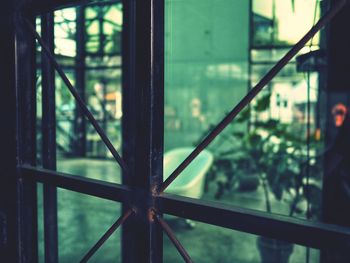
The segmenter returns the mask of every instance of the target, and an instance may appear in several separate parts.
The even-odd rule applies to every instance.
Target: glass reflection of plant
[[[231,132],[225,136],[225,145],[231,144],[230,149],[223,152],[219,152],[215,154],[216,158],[214,165],[208,177],[209,181],[216,182],[217,186],[216,198],[221,198],[224,193],[232,190],[237,189],[237,185],[242,185],[242,180],[254,181],[254,177],[259,179],[257,181],[263,188],[265,206],[267,212],[272,212],[271,198],[271,194],[279,201],[286,201],[289,205],[289,216],[293,216],[296,213],[306,212],[305,205],[303,209],[301,205],[309,201],[309,215],[317,216],[319,211],[320,195],[320,187],[316,184],[321,181],[321,172],[319,158],[316,157],[318,142],[312,140],[312,153],[308,163],[307,158],[307,150],[305,140],[300,134],[295,134],[290,128],[291,124],[283,124],[276,120],[271,120],[267,121],[255,121],[250,132]],[[242,123],[246,122],[250,119],[251,111],[255,111],[255,115],[265,111],[269,108],[270,98],[270,94],[261,97],[250,109],[244,111],[235,122]]]

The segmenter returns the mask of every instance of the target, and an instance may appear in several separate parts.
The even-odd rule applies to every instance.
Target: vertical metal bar
[[[79,95],[85,103],[85,96],[86,98],[85,89],[85,83],[86,85],[85,76],[85,67],[86,47],[85,42],[86,38],[85,17],[85,7],[81,6],[76,8],[76,50],[77,53],[76,58],[76,67],[75,69],[76,87]],[[76,135],[75,140],[73,144],[74,148],[74,152],[76,156],[84,157],[86,154],[86,120],[83,112],[76,102],[75,116],[74,123],[74,130]]]
[[[163,237],[161,228],[153,219],[151,208],[157,210],[154,197],[156,188],[161,184],[163,175],[163,158],[164,80],[164,0],[145,0],[143,1],[124,1],[123,54],[123,144],[123,154],[128,166],[132,167],[127,176],[123,175],[124,183],[138,187],[144,190],[137,193],[134,199],[130,201],[132,207],[136,207],[136,215],[123,225],[122,248],[122,261],[131,263],[150,262],[162,262],[162,253]]]
[[[15,58],[16,80],[16,91],[18,111],[17,124],[17,132],[18,136],[17,147],[18,164],[29,164],[34,166],[36,162],[36,69],[35,52],[36,48],[34,36],[28,31],[25,23],[21,16],[18,14],[15,21]],[[21,177],[18,178],[19,187],[18,192],[20,199],[18,208],[19,214],[20,233],[19,237],[20,255],[20,262],[37,262],[38,258],[37,237],[37,198],[36,183]],[[26,18],[31,24],[35,24],[35,18],[31,16]]]
[[[15,88],[15,74],[14,25],[13,10],[5,8],[6,14],[0,16],[0,36],[1,34],[0,49],[0,80],[1,85],[0,92],[0,118],[2,123],[6,124],[6,128],[0,129],[0,143],[1,147],[0,154],[1,163],[0,168],[0,259],[6,259],[10,262],[20,262],[18,249],[19,240],[18,236],[19,231],[18,226],[18,212],[16,208],[18,202],[16,170],[17,155],[16,148],[16,120],[17,110]]]
[[[344,36],[344,25],[348,24],[350,20],[350,5],[348,4],[328,25],[321,38],[321,47],[326,50],[327,58],[327,67],[323,70],[320,81],[323,81],[324,93],[325,93],[324,104],[322,105],[325,109],[324,113],[325,117],[325,147],[330,149],[329,153],[323,157],[323,166],[324,172],[323,176],[322,199],[322,221],[328,223],[349,226],[349,221],[344,213],[341,212],[344,205],[348,200],[345,195],[337,193],[343,183],[339,182],[340,174],[342,170],[342,163],[347,163],[348,153],[346,149],[347,139],[342,133],[342,128],[336,127],[334,121],[334,117],[332,113],[333,107],[338,103],[345,103],[348,107],[349,77],[347,70],[350,56],[349,48],[350,39]],[[349,260],[349,246],[345,249],[337,249],[325,248],[321,250],[321,263],[330,263],[335,262],[335,257],[337,262],[345,262]],[[337,5],[338,1],[334,0],[321,1],[321,12],[324,13],[329,9]],[[345,119],[345,122],[349,120]],[[341,139],[342,143],[339,143]]]
[[[310,94],[311,90],[310,77],[310,71],[309,71],[305,74],[307,74],[307,104],[306,117],[307,121],[306,128],[307,132],[306,133],[306,151],[307,155],[306,156],[306,190],[307,188],[306,195],[307,208],[306,215],[306,220],[310,220],[311,215],[310,196],[310,188],[309,190],[310,182],[310,158],[311,128],[311,107]],[[310,248],[306,247],[305,263],[309,263],[310,261]],[[312,43],[312,38],[311,41]]]
[[[103,6],[99,6],[98,8],[97,6],[98,12],[98,29],[99,35],[98,33],[99,38],[98,45],[98,53],[101,57],[104,55],[105,45],[104,25],[104,13],[105,7]]]
[[[108,121],[109,117],[107,109],[107,102],[106,98],[107,92],[107,84],[108,82],[102,78],[101,80],[102,88],[102,95],[103,97],[101,101],[102,111],[102,127],[107,133],[108,129]]]
[[[55,102],[55,73],[52,65],[45,54],[41,53],[42,87],[42,149],[43,167],[52,170],[56,170],[56,125]],[[54,263],[58,262],[58,244],[57,221],[57,189],[53,186],[45,184],[43,188],[44,220],[45,262],[50,263]],[[41,16],[41,25],[42,37],[46,42],[49,49],[53,52],[54,50],[54,16],[52,12]]]
[[[248,87],[247,92],[249,92],[252,87],[253,67],[252,50],[254,47],[254,35],[255,31],[254,22],[253,3],[254,0],[249,0],[249,36],[248,43],[249,47],[248,54]],[[250,117],[247,121],[247,131],[249,132],[251,129],[253,125],[252,124],[252,120]],[[251,112],[251,105],[250,104],[247,106]]]
[[[135,133],[136,129],[136,117],[135,76],[135,55],[136,50],[135,46],[136,42],[135,33],[135,22],[136,18],[135,11],[136,1],[123,0],[123,16],[122,39],[122,97],[122,109],[123,113],[122,118],[122,156],[128,166],[128,175],[124,171],[122,174],[122,183],[128,185],[132,185],[134,180],[136,163],[135,153],[136,147]],[[133,219],[129,219],[122,227],[121,257],[123,262],[128,262],[133,263],[137,260],[130,261],[136,248],[133,244],[133,239],[130,233],[133,233],[133,225],[137,224],[135,215]],[[122,212],[124,213],[128,210],[130,206],[123,202],[122,207]]]

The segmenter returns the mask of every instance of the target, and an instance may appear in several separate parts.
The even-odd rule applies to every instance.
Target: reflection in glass
[[[251,7],[247,1],[213,1],[170,1],[166,2],[165,53],[165,148],[167,159],[164,163],[166,174],[171,173],[167,165],[170,153],[186,148],[195,147],[212,129],[237,103],[274,65],[289,49],[313,24],[320,15],[319,1],[279,1],[275,0],[253,1]],[[215,199],[235,205],[290,216],[318,220],[321,214],[322,176],[326,115],[322,107],[325,95],[320,88],[320,73],[316,69],[318,65],[302,64],[302,58],[320,48],[318,34],[265,88],[249,106],[241,112],[233,122],[207,149],[214,156],[214,160],[202,181],[198,180],[198,185],[203,185],[203,193],[199,195],[179,191],[177,194],[206,199]],[[189,168],[173,182],[178,185],[185,180],[186,174],[193,174],[192,179],[198,176]],[[187,156],[177,157],[172,161],[179,163]],[[299,27],[289,27],[296,24],[303,24]]]
[[[120,215],[121,211],[121,205],[114,202],[93,197],[65,190],[58,189],[58,221],[59,243],[59,262],[66,263],[75,262],[79,262],[83,257]],[[89,262],[99,262],[103,263],[116,262],[120,262],[120,229],[110,237],[107,241],[91,259]],[[39,250],[40,262],[43,262],[43,224],[39,223]],[[39,185],[38,205],[39,211],[38,210],[39,221],[42,222],[42,185]]]
[[[108,136],[119,153],[121,149],[121,129],[122,107],[121,80],[121,42],[122,20],[122,3],[112,3],[108,2],[95,5],[87,5],[59,10],[54,12],[55,24],[54,28],[55,52],[56,58],[67,76],[85,102],[97,121]],[[75,161],[82,163],[86,157],[105,159],[113,158],[92,126],[82,114],[77,104],[60,77],[56,74],[55,84],[56,92],[56,136],[58,169],[64,171],[68,159],[79,158]],[[38,70],[37,92],[38,96],[38,149],[42,148],[40,143],[41,97],[41,81],[40,70]],[[119,165],[115,164],[116,171],[110,174],[119,174]],[[40,32],[40,19],[37,19],[37,27]],[[39,150],[38,163],[42,162]],[[79,175],[85,175],[80,171]],[[119,178],[113,181],[120,181]]]
[[[190,0],[192,1],[166,1],[165,46],[165,149],[169,150],[178,147],[185,147],[192,146],[209,126],[222,118],[225,113],[248,91],[248,59],[249,55],[248,42],[249,33],[248,28],[249,20],[248,13],[249,1],[215,1],[215,5],[210,0],[201,1]]]
[[[120,2],[110,1],[104,2],[100,0],[98,4],[89,3],[73,8],[58,10],[54,12],[54,28],[55,56],[68,78],[85,102],[97,121],[107,134],[115,148],[120,152],[121,144],[121,119],[122,115],[121,72],[121,47],[122,17],[122,6]],[[105,181],[120,183],[121,179],[120,169],[91,125],[82,114],[76,102],[57,73],[55,80],[56,98],[56,121],[57,169],[62,172],[88,177]],[[64,190],[58,189],[58,196],[59,262],[78,262],[120,215],[120,204]],[[90,261],[95,262],[120,262],[120,231],[110,238]],[[41,166],[41,124],[42,114],[40,56],[37,56],[38,60],[37,96],[38,158],[38,166]],[[40,184],[38,198],[39,236],[40,258],[43,263],[43,206],[42,193]],[[40,18],[37,18],[37,28],[40,33]]]
[[[235,0],[166,0],[165,45],[165,174],[169,174],[188,154],[173,155],[179,151],[192,149],[212,128],[269,70],[320,16],[318,1],[253,0],[250,7],[249,1]],[[294,58],[265,89],[210,146],[206,158],[200,156],[174,183],[169,192],[196,198],[215,199],[235,205],[269,212],[310,219],[320,219],[326,115],[321,109],[326,95],[320,88],[323,75],[313,68],[301,64]],[[122,113],[121,66],[122,5],[118,3],[67,9],[55,12],[55,55],[69,78],[84,98],[89,108],[108,135],[117,149],[121,148],[120,130]],[[112,182],[120,182],[120,173],[115,163],[107,160],[110,156],[96,133],[84,120],[74,101],[61,80],[56,78],[58,170]],[[60,253],[62,262],[70,262],[83,255],[111,224],[120,213],[119,205],[63,190],[59,192]],[[270,247],[269,242],[250,235],[201,224],[173,219],[170,223],[194,259],[199,262],[261,262],[261,255],[255,244],[259,243],[259,248]],[[318,262],[318,251],[283,244],[290,255],[289,262]],[[119,258],[119,237],[117,233],[95,258],[95,262],[109,262]],[[180,262],[177,253],[165,240],[165,262]],[[318,35],[300,52],[299,57],[319,49],[320,43]],[[335,125],[343,120],[337,106],[340,102],[334,103]],[[198,185],[185,191],[173,190],[194,182]],[[77,41],[78,30],[83,30],[85,35],[83,41]],[[38,95],[41,88],[38,76]],[[41,118],[40,106],[37,118]],[[39,208],[43,201],[39,196]],[[95,157],[94,161],[85,157]]]

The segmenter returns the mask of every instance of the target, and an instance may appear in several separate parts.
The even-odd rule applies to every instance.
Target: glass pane
[[[112,224],[119,218],[121,211],[121,205],[117,203],[65,190],[58,189],[58,221],[59,243],[59,262],[78,262],[92,247]],[[112,262],[120,262],[120,230],[117,230],[92,258],[89,262],[101,262],[105,263]],[[40,184],[38,188],[39,192],[38,198],[39,232],[39,250],[40,262],[44,262],[43,215],[42,185]]]
[[[212,123],[220,120],[224,115],[248,90],[248,59],[249,55],[248,42],[249,33],[248,28],[249,21],[248,14],[249,3],[245,1],[215,1],[214,5],[209,0],[201,1],[190,0],[192,1],[166,1],[166,17],[165,28],[166,32],[165,45],[165,151],[171,150],[176,147],[190,147],[199,139]]]
[[[117,183],[121,183],[121,176],[119,168],[114,160],[92,159],[85,158],[63,159],[64,158],[58,160],[58,167],[57,165],[59,171],[75,175],[79,175],[95,179],[100,180]]]
[[[117,150],[121,151],[121,120],[122,114],[121,105],[122,101],[121,88],[121,53],[122,7],[121,3],[108,2],[95,5],[86,4],[81,6],[54,11],[55,56],[68,78],[84,100],[87,106],[106,133]],[[121,178],[119,165],[115,162],[100,138],[86,118],[82,114],[76,102],[59,75],[56,73],[55,81],[56,95],[56,122],[57,170],[63,172],[79,175],[105,181],[120,183]],[[59,243],[59,261],[68,263],[79,261],[115,221],[120,215],[120,204],[65,190],[58,189],[58,221]],[[120,232],[116,232],[93,257],[89,262],[120,262]],[[37,108],[38,122],[38,166],[42,165],[42,151],[41,123],[42,115],[40,58],[38,54]],[[43,203],[42,196],[42,186],[39,185],[38,201],[40,262],[44,262]],[[40,19],[37,19],[37,28],[40,33]]]
[[[194,262],[209,263],[215,262],[226,263],[232,262],[243,263],[265,263],[269,262],[280,263],[304,263],[302,262],[318,263],[320,258],[320,254],[319,250],[308,248],[282,241],[270,239],[219,227],[193,221],[187,222],[182,218],[166,216],[166,219],[169,225]],[[164,233],[164,262],[170,263],[183,262],[183,260],[178,252],[166,235]]]
[[[325,171],[335,163],[335,142],[348,110],[348,96],[345,92],[337,94],[328,91],[325,70],[324,44],[317,34],[279,73],[264,89],[210,145],[168,188],[166,192],[195,198],[212,199],[238,206],[312,220],[324,220],[331,223],[338,222],[346,226],[344,216],[335,212],[335,203],[344,204],[340,210],[345,211],[350,199],[344,190],[348,183],[333,182],[325,183],[326,178],[338,178],[341,169],[346,173],[345,158],[335,171],[335,176],[326,175]],[[241,100],[288,51],[293,44],[317,21],[321,14],[319,1],[283,1],[275,0],[253,1],[251,7],[248,1],[212,1],[168,1],[166,2],[165,69],[165,148],[164,167],[165,179],[180,164],[226,114]],[[321,218],[323,204],[331,218],[336,213],[336,219]],[[327,192],[342,192],[337,196],[328,196],[322,201]],[[301,22],[303,26],[295,28]],[[326,37],[322,30],[321,37]]]
[[[99,124],[105,132],[118,152],[121,152],[121,129],[122,107],[121,79],[122,75],[121,68],[121,43],[122,19],[122,3],[108,3],[98,5],[88,5],[58,10],[54,13],[55,54],[58,62],[62,67],[69,80],[81,96]],[[114,162],[111,154],[91,124],[84,116],[78,105],[59,75],[56,73],[55,83],[56,93],[56,133],[57,155],[57,170],[64,172],[68,172],[113,182],[120,182],[120,169],[118,164]],[[38,163],[41,164],[41,119],[42,115],[41,100],[41,81],[40,70],[38,70]],[[40,19],[37,19],[37,27],[40,33]]]

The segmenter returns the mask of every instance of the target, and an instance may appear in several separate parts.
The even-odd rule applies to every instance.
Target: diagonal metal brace
[[[126,221],[134,212],[132,209],[130,209],[127,211],[119,218],[118,219],[105,233],[97,242],[88,252],[83,258],[80,262],[81,263],[86,263],[108,239],[118,228],[118,227]]]
[[[155,216],[155,217],[158,222],[163,230],[167,235],[178,251],[181,255],[185,261],[187,263],[193,263],[193,261],[178,239],[176,237],[174,233],[169,226],[165,221],[165,220],[161,218],[157,213]]]
[[[339,0],[304,36],[296,43],[280,61],[275,64],[275,65],[260,81],[231,111],[205,138],[193,151],[174,171],[162,184],[159,189],[160,193],[164,191],[180,174],[214,139],[231,123],[234,119],[260,92],[288,63],[305,45],[309,41],[313,38],[316,33],[322,28],[344,7],[348,0]]]
[[[93,126],[100,137],[115,159],[121,167],[124,172],[126,172],[126,165],[102,128],[98,123],[91,112],[89,110],[77,91],[71,83],[64,72],[62,68],[58,63],[44,41],[35,29],[33,25],[26,19],[24,19],[28,27],[40,45],[43,51],[58,73],[75,99],[84,114],[88,119]]]

